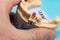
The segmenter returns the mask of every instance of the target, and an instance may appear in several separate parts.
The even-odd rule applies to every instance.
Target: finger
[[[19,3],[21,0],[9,0],[8,3],[9,5],[13,6]]]
[[[17,4],[18,3],[22,0],[13,0],[13,3]]]
[[[22,0],[14,0],[13,4],[14,3],[13,5],[19,4],[18,3]]]

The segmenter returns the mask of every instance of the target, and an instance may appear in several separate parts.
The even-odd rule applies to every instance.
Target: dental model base
[[[36,15],[35,11],[31,10],[33,11],[31,15],[30,12],[28,10],[32,8],[32,9],[36,7],[40,7],[41,2],[39,1],[41,0],[22,0],[18,6],[17,13],[18,16],[21,22],[25,25],[34,25],[32,26],[36,27],[49,28],[54,29],[58,26],[60,22],[60,18],[59,17],[55,17],[55,18],[51,20],[46,20],[48,19],[44,18],[44,15],[43,17],[39,15],[40,16],[36,16]],[[38,12],[37,14],[39,14]],[[42,13],[41,15],[43,15]],[[35,10],[36,10],[36,9],[35,8]]]

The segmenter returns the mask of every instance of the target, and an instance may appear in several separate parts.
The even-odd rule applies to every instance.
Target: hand
[[[18,2],[19,3],[20,0],[0,0],[0,40],[53,40],[55,36],[55,34],[52,29],[40,28],[35,28],[28,30],[19,30],[14,27],[11,23],[10,20],[9,15],[11,11],[10,11],[14,4],[15,6]]]

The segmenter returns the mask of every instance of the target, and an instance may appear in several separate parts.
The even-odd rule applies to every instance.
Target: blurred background
[[[55,17],[56,16],[60,16],[60,0],[42,0],[41,8],[46,12],[51,19]],[[60,40],[60,26],[54,31],[56,32],[56,36],[55,40]]]
[[[42,1],[41,5],[41,9],[45,11],[43,12],[46,12],[51,19],[55,17],[56,16],[60,16],[60,0],[40,0]],[[55,30],[54,30],[56,34],[56,36],[55,40],[60,40],[60,26]],[[15,6],[14,8],[13,6],[12,12],[16,13],[17,6]]]

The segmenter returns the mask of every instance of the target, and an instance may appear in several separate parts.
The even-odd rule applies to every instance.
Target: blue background
[[[56,16],[60,16],[60,0],[42,0],[41,8],[47,13],[50,18],[54,18]],[[60,40],[60,26],[54,31],[56,32],[56,36],[55,40]]]
[[[60,16],[60,0],[41,0],[42,1],[41,6],[41,7],[48,15],[51,19],[55,17],[56,16]],[[56,36],[55,40],[60,40],[60,26],[54,31],[56,32]],[[17,7],[16,5],[14,8],[13,6],[12,12],[14,12],[15,14]]]

